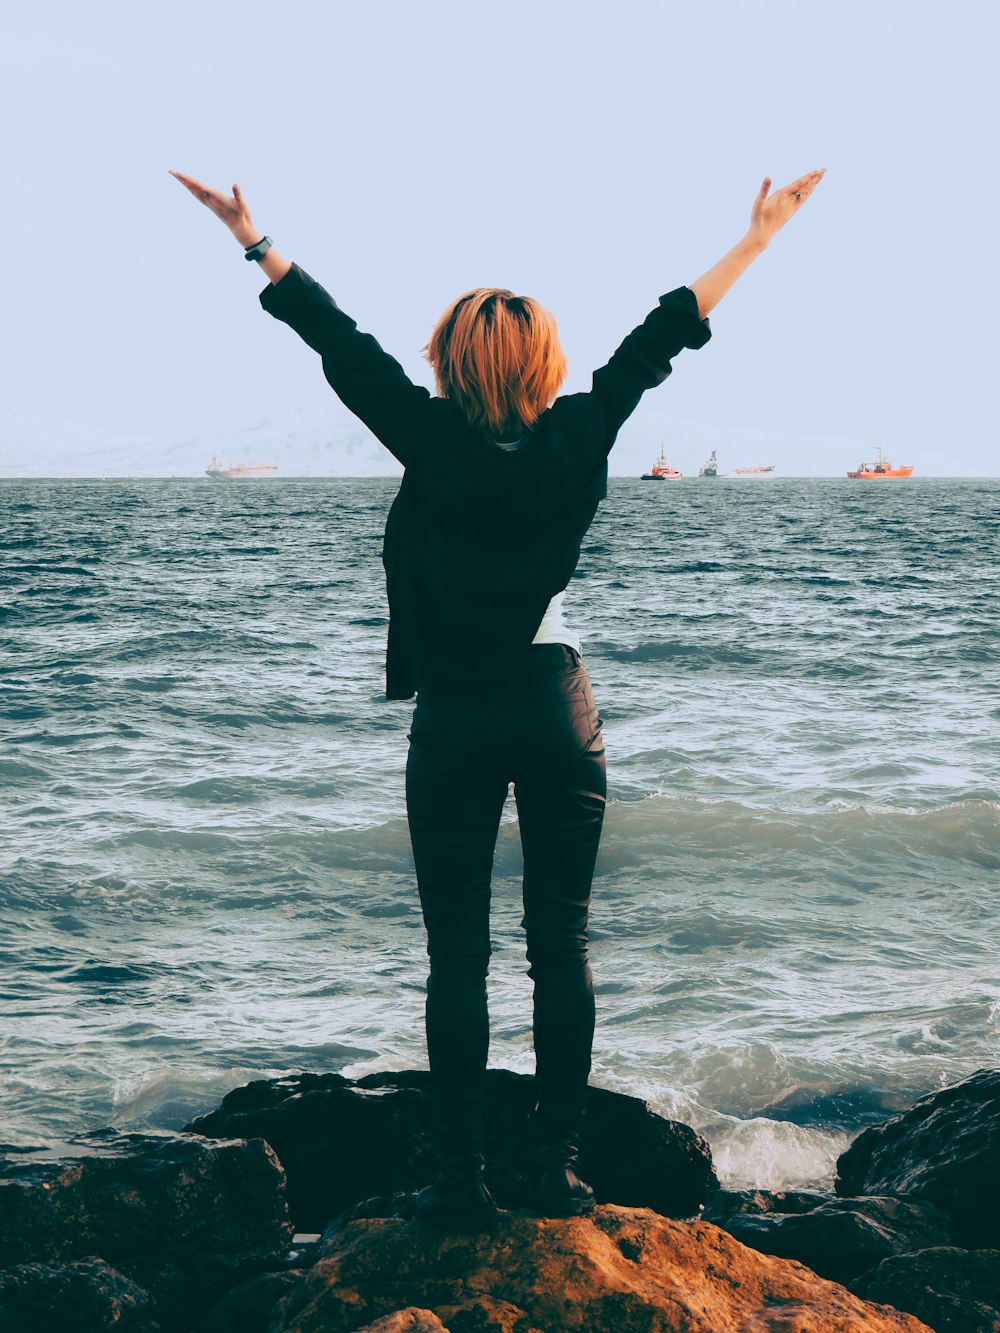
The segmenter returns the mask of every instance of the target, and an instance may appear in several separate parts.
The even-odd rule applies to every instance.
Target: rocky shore
[[[229,1093],[218,1108],[175,1133],[96,1130],[65,1142],[20,1149],[0,1144],[0,1328],[11,1333],[395,1333],[405,1330],[516,1333],[669,1331],[823,1333],[827,1330],[1000,1333],[1000,1071],[983,1070],[859,1135],[839,1160],[835,1194],[721,1190],[704,1140],[688,1126],[660,1118],[639,1099],[592,1088],[580,1165],[599,1199],[592,1218],[543,1220],[529,1213],[524,1151],[533,1097],[532,1077],[489,1071],[489,1185],[506,1214],[492,1235],[443,1234],[409,1219],[412,1194],[432,1177],[427,1072],[385,1073],[354,1081],[332,1073],[256,1081]]]

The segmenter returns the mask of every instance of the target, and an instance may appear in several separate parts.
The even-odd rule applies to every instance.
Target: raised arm
[[[374,337],[359,331],[354,320],[344,313],[325,289],[296,264],[284,258],[271,246],[257,261],[271,282],[259,295],[260,305],[271,315],[292,327],[311,348],[320,354],[325,378],[348,408],[360,418],[404,466],[409,463],[415,413],[425,408],[431,397],[428,390],[411,382],[398,362],[382,349]],[[222,220],[244,249],[263,238],[254,223],[238,185],[234,185],[232,198],[191,177],[171,172],[188,190]]]
[[[762,252],[776,233],[803,204],[823,176],[825,168],[811,172],[769,195],[771,178],[765,177],[752,206],[750,227],[744,236],[721,260],[689,286],[697,300],[700,317],[707,316],[758,254]]]
[[[700,348],[712,337],[707,316],[741,274],[808,197],[824,174],[825,169],[812,171],[769,196],[770,178],[765,178],[753,204],[748,232],[721,260],[688,287],[679,287],[659,298],[659,305],[627,336],[606,365],[594,373],[592,396],[601,406],[605,426],[604,447],[610,451],[619,430],[646,390],[662,383],[671,372],[671,361],[684,348]]]
[[[605,453],[609,452],[623,423],[635,409],[645,391],[663,382],[671,372],[673,358],[684,348],[700,348],[712,337],[708,320],[699,317],[697,300],[689,288],[679,287],[659,298],[659,302],[642,323],[626,337],[606,364],[594,372],[591,397],[600,407],[603,419],[603,447]]]

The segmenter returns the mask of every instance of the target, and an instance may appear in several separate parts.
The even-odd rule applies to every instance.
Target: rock
[[[507,1301],[498,1300],[486,1295],[477,1295],[457,1306],[441,1306],[441,1314],[450,1333],[541,1333],[521,1308]]]
[[[998,1333],[1000,1329],[1000,1250],[973,1251],[951,1247],[934,1247],[885,1260],[853,1283],[851,1289],[865,1299],[889,1303],[915,1315],[940,1333]]]
[[[426,1070],[372,1074],[353,1082],[340,1075],[306,1074],[251,1083],[227,1095],[218,1110],[195,1119],[184,1129],[211,1137],[263,1137],[273,1148],[287,1173],[289,1210],[297,1227],[305,1231],[321,1230],[333,1216],[368,1198],[415,1191],[432,1181],[437,1164],[430,1140],[429,1074]],[[691,1216],[718,1186],[707,1143],[688,1126],[657,1116],[642,1099],[591,1087],[581,1146],[581,1174],[590,1182],[599,1201],[647,1207],[671,1216]],[[487,1181],[500,1206],[513,1210],[528,1204],[530,1160],[530,1117],[534,1102],[534,1078],[492,1068],[487,1075],[488,1116]]]
[[[710,1223],[672,1220],[651,1210],[600,1205],[590,1218],[544,1219],[513,1213],[506,1215],[492,1235],[451,1233],[401,1220],[358,1220],[322,1242],[317,1263],[297,1289],[277,1303],[268,1333],[347,1333],[397,1314],[432,1311],[450,1333],[496,1330],[500,1333],[554,1333],[578,1329],[593,1333],[674,1333],[725,1333],[749,1330],[788,1333],[857,1333],[930,1333],[926,1326],[908,1314],[866,1303],[836,1284],[823,1280],[795,1262],[758,1254]]]
[[[910,1110],[860,1134],[838,1160],[837,1193],[841,1195],[919,1193],[952,1216],[955,1243],[972,1248],[1000,1245],[1000,1070],[983,1070],[956,1084],[920,1099]]]
[[[20,1150],[0,1158],[0,1267],[37,1263],[58,1264],[97,1255],[152,1295],[163,1330],[187,1329],[193,1317],[234,1285],[279,1259],[287,1250],[294,1230],[288,1221],[281,1164],[264,1140],[209,1141],[199,1136],[152,1131],[131,1134],[107,1127],[46,1148]]]
[[[721,1189],[709,1197],[701,1214],[701,1219],[725,1227],[729,1219],[738,1215],[763,1215],[773,1213],[787,1215],[806,1213],[829,1201],[833,1196],[824,1193],[808,1191],[780,1191],[752,1190],[730,1191]]]
[[[335,1074],[318,1075],[308,1073],[271,1080],[257,1080],[226,1095],[217,1110],[193,1120],[185,1130],[211,1137],[262,1137],[272,1146],[286,1173],[288,1206],[297,1230],[319,1232],[334,1214],[367,1197],[422,1187],[430,1181],[435,1164],[429,1140],[429,1104],[423,1091],[403,1085],[384,1089],[364,1087]]]
[[[153,1303],[150,1294],[99,1258],[92,1257],[64,1265],[34,1263],[22,1264],[0,1270],[0,1328],[15,1333],[82,1333],[159,1333],[159,1325],[153,1317]]]
[[[895,1197],[868,1196],[859,1198],[829,1200],[813,1210],[795,1215],[735,1213],[720,1224],[742,1243],[769,1254],[797,1260],[827,1279],[846,1284],[888,1257],[932,1245],[948,1244],[950,1237],[950,1220],[942,1211],[923,1201]]]
[[[191,1333],[266,1333],[272,1311],[278,1300],[296,1287],[307,1270],[303,1268],[264,1272],[234,1287],[206,1314],[193,1325]]]
[[[449,1333],[446,1328],[432,1311],[414,1307],[410,1307],[386,1316],[364,1326],[358,1333]]]

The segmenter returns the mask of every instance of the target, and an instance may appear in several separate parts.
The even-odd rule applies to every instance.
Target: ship
[[[277,465],[269,464],[262,462],[230,462],[223,465],[214,454],[206,471],[206,475],[214,479],[252,479],[273,476],[277,473]]]
[[[734,475],[741,476],[752,476],[765,475],[774,471],[774,465],[758,465],[750,467],[738,467],[734,469]]]
[[[713,449],[709,459],[699,470],[699,477],[714,478],[720,476],[716,454],[716,450]]]
[[[898,478],[909,477],[913,471],[913,466],[902,465],[897,467],[887,458],[879,447],[877,458],[873,464],[862,462],[856,471],[848,471],[847,476],[853,479]]]
[[[668,480],[681,479],[683,474],[667,464],[664,453],[662,449],[656,462],[648,473],[642,474],[641,479],[646,480]]]

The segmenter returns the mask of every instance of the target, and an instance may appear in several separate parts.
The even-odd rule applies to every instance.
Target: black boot
[[[532,1210],[541,1216],[568,1217],[590,1213],[595,1205],[594,1192],[590,1185],[581,1180],[577,1172],[582,1115],[545,1118],[536,1107],[535,1127],[536,1137],[535,1181],[531,1201]]]
[[[465,1151],[445,1154],[435,1182],[416,1193],[413,1205],[413,1218],[447,1229],[462,1231],[488,1231],[494,1228],[501,1214],[483,1179],[484,1159],[481,1153]]]

